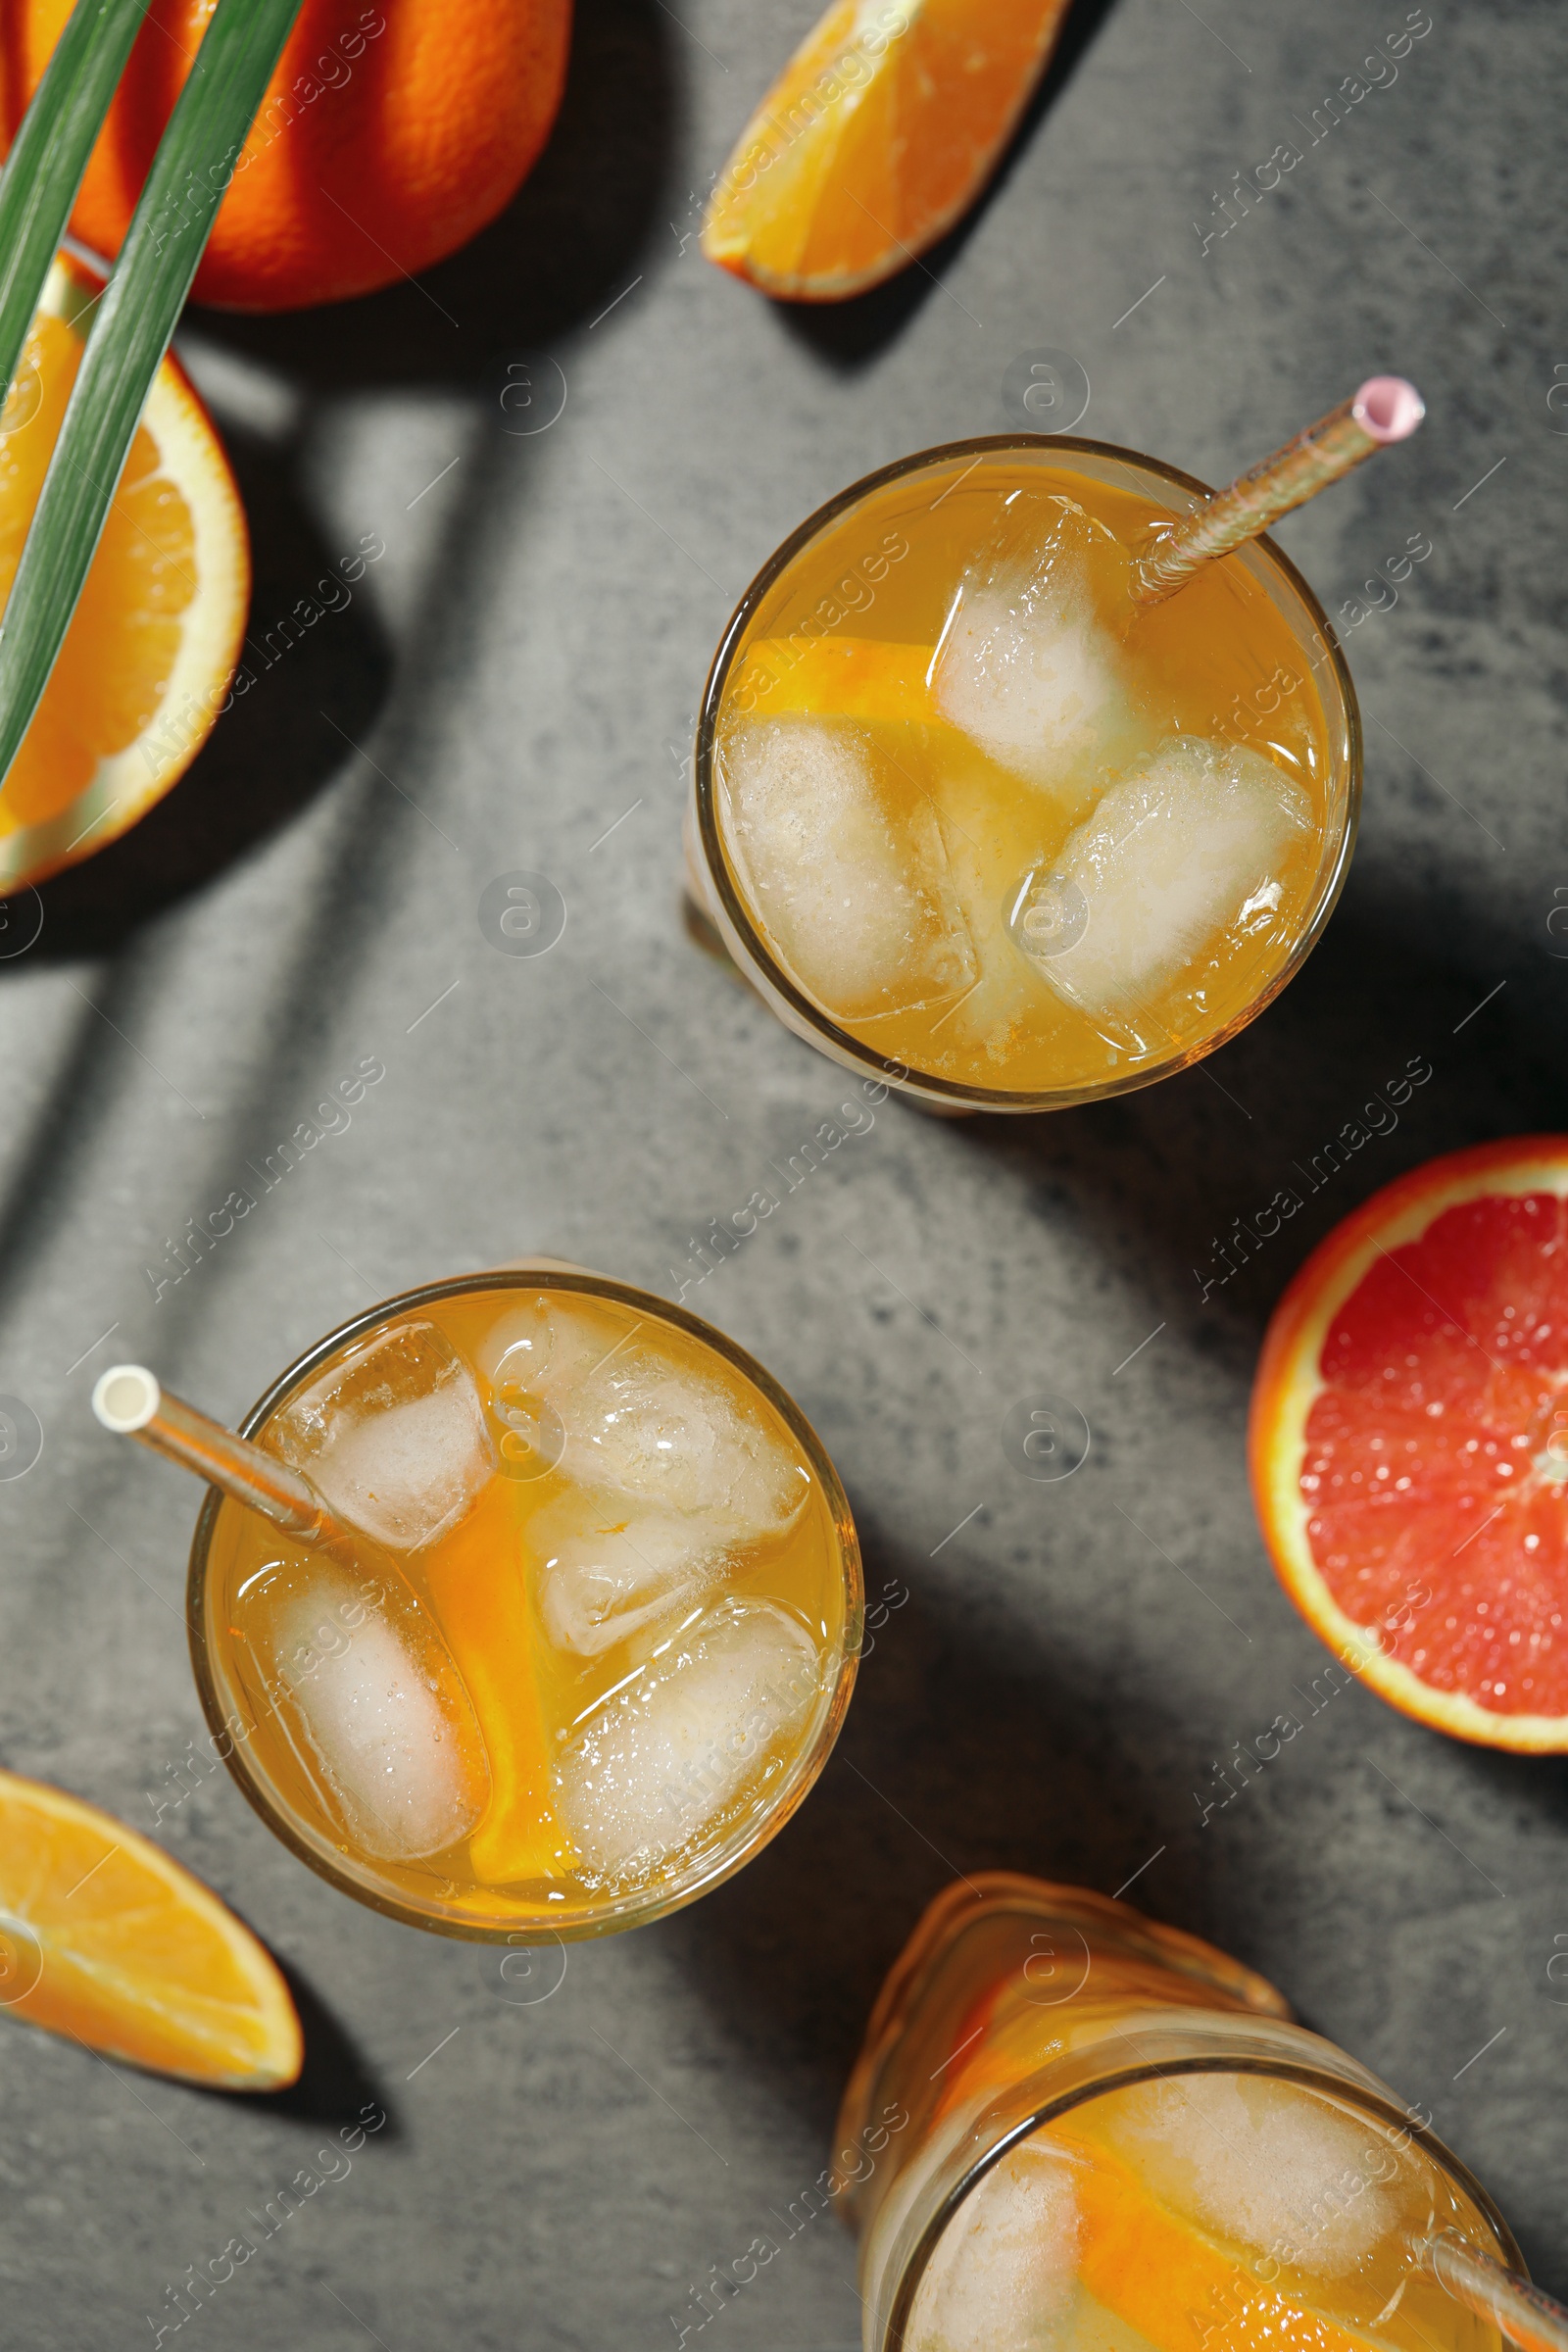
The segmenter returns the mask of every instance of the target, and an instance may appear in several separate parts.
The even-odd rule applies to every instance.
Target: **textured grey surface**
[[[1075,16],[1070,49],[988,203],[932,265],[853,315],[786,317],[698,258],[694,197],[815,5],[653,0],[586,0],[559,137],[510,218],[425,283],[315,318],[191,321],[185,349],[236,450],[256,529],[258,637],[368,532],[387,544],[353,599],[266,672],[166,808],[80,873],[49,888],[38,945],[0,966],[0,1389],[27,1399],[47,1433],[37,1468],[0,1489],[2,1755],[146,1825],[198,1723],[180,1615],[191,1486],[94,1431],[85,1393],[108,1354],[138,1354],[226,1416],[330,1322],[410,1282],[542,1248],[669,1292],[689,1240],[834,1109],[843,1085],[681,934],[677,824],[695,697],[730,603],[786,529],[859,471],[927,442],[1004,427],[1003,373],[1030,346],[1075,353],[1094,385],[1084,428],[1220,479],[1386,364],[1425,389],[1426,429],[1283,530],[1331,611],[1414,531],[1434,556],[1348,643],[1370,733],[1365,824],[1347,897],[1305,974],[1209,1071],[1054,1121],[938,1124],[890,1102],[691,1301],[759,1353],[802,1401],[841,1465],[865,1536],[870,1592],[894,1594],[837,1754],[801,1817],[740,1881],[666,1925],[572,1952],[560,1989],[531,2007],[496,1997],[493,1956],[389,1925],[331,1891],[275,1844],[218,1772],[157,1831],[257,1925],[308,1994],[313,2060],[300,2094],[248,2104],[111,2072],[63,2041],[0,2024],[0,2329],[7,2343],[87,2349],[145,2342],[168,2284],[220,2251],[367,2100],[392,2119],[189,2323],[213,2347],[670,2346],[690,2295],[814,2178],[869,1999],[919,1907],[958,1867],[1024,1866],[1138,1898],[1269,1973],[1305,2016],[1420,2101],[1494,2191],[1545,2281],[1567,2291],[1568,2010],[1545,1966],[1568,1927],[1568,1771],[1445,1743],[1353,1688],[1327,1704],[1247,1796],[1199,1827],[1213,1759],[1263,1729],[1324,1660],[1268,1573],[1243,1484],[1244,1408],[1261,1324],[1300,1253],[1358,1198],[1438,1149],[1565,1121],[1559,1073],[1567,967],[1545,923],[1562,885],[1562,533],[1568,423],[1545,400],[1568,346],[1558,156],[1568,27],[1551,0],[1433,1],[1433,30],[1316,145],[1300,122],[1406,15],[1396,1],[1119,0]],[[1200,1302],[1211,1240],[1416,1054],[1434,1080],[1240,1280]],[[737,2352],[855,2343],[850,2242],[823,2218],[714,2322]],[[367,1054],[387,1076],[213,1256],[155,1304],[144,1269]],[[998,1437],[1007,1407],[1040,1389],[1070,1396],[1094,1429],[1089,1462],[1060,1486],[1020,1478]],[[535,961],[496,954],[475,918],[485,884],[519,866],[551,875],[570,908],[561,945]],[[570,389],[559,422],[528,440],[498,432],[486,366],[527,349],[554,355]],[[1216,190],[1293,138],[1306,153],[1280,192],[1202,255]]]

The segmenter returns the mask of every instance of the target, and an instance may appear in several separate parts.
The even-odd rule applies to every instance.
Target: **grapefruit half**
[[[1410,1717],[1469,1741],[1525,1752],[1568,1752],[1568,1135],[1511,1139],[1437,1158],[1379,1192],[1333,1231],[1300,1268],[1272,1316],[1254,1383],[1250,1435],[1250,1474],[1261,1530],[1284,1588],[1321,1638],[1374,1690]]]

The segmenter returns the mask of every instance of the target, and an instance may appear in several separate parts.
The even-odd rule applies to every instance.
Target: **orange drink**
[[[193,1548],[189,1612],[198,1684],[220,1752],[269,1825],[322,1875],[375,1907],[441,1933],[517,1942],[541,1928],[565,1938],[633,1924],[684,1903],[737,1870],[788,1818],[822,1767],[853,1688],[861,1613],[858,1544],[839,1479],[795,1404],[740,1348],[682,1310],[601,1277],[545,1267],[455,1279],[383,1303],[329,1335],[274,1383],[242,1431],[309,1480],[349,1541],[308,1549],[251,1509],[214,1493],[203,1509]]]
[[[1206,1944],[1098,1894],[1000,1873],[956,1884],[928,1911],[882,1991],[841,2113],[834,2185],[859,2233],[866,2352],[1497,2352],[1502,2336],[1453,2299],[1429,2259],[1434,2238],[1481,2264],[1520,2265],[1510,2234],[1482,2188],[1384,2084],[1334,2045],[1291,2024],[1285,2001],[1266,1982]]]
[[[1154,533],[1207,499],[1203,486],[1150,460],[1091,442],[1019,436],[929,450],[870,476],[812,516],[778,550],[744,597],[714,660],[701,716],[688,846],[694,883],[730,955],[788,1025],[848,1066],[873,1069],[935,1105],[1044,1109],[1146,1084],[1216,1048],[1261,1008],[1296,969],[1327,919],[1348,862],[1360,789],[1359,726],[1348,675],[1316,600],[1275,546],[1260,538],[1202,567],[1178,593],[1151,606],[1133,594],[1134,562]]]

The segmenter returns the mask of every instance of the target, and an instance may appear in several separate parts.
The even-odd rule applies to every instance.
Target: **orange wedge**
[[[1079,2278],[1096,2302],[1163,2352],[1374,2352],[1378,2340],[1304,2307],[1281,2288],[1261,2281],[1251,2269],[1153,2197],[1133,2169],[1096,2142],[1086,2145],[1060,2127],[1053,2136],[1085,2161],[1074,2173],[1074,2193],[1080,2219]]]
[[[165,358],[125,464],[84,590],[45,695],[0,792],[0,897],[86,857],[123,832],[170,789],[193,760],[225,703],[247,613],[251,576],[243,510],[215,427],[177,363]],[[8,597],[85,341],[99,280],[63,256],[54,267],[0,423],[0,606]]]
[[[932,724],[942,723],[925,679],[935,651],[931,646],[850,638],[826,638],[797,646],[787,639],[760,639],[746,650],[730,688],[737,710],[760,717],[799,712],[861,719]]]
[[[749,122],[712,193],[701,240],[706,257],[773,295],[797,301],[837,302],[888,278],[942,237],[974,201],[993,171],[1038,82],[1066,12],[1067,0],[835,0]]]
[[[112,1816],[58,1789],[0,1771],[0,2009],[114,2057],[205,2085],[268,2091],[295,2081],[304,2056],[301,2031],[285,1982],[262,1944],[208,1888],[154,1844]]]
[[[480,1725],[491,1766],[492,1798],[470,1840],[469,1860],[480,1884],[497,1885],[561,1877],[573,1866],[574,1851],[549,1801],[551,1752],[535,1673],[535,1649],[522,1572],[497,1573],[497,1563],[517,1559],[516,1487],[497,1478],[456,1532],[432,1549],[424,1564],[424,1581]]]
[[[1527,1752],[1568,1752],[1568,1136],[1494,1142],[1426,1163],[1375,1195],[1331,1233],[1299,1269],[1272,1316],[1254,1383],[1250,1445],[1253,1493],[1263,1534],[1281,1581],[1302,1614],[1347,1666],[1403,1713],[1461,1740]]]

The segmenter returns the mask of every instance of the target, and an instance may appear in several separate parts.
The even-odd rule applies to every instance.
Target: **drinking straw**
[[[115,1434],[132,1436],[258,1512],[304,1544],[354,1556],[348,1533],[328,1512],[309,1481],[193,1406],[166,1392],[151,1371],[137,1364],[120,1364],[105,1371],[92,1392],[92,1409],[102,1425]]]
[[[1474,2315],[1489,2322],[1523,2352],[1568,2352],[1568,2309],[1469,2242],[1451,2229],[1420,2241],[1413,2249],[1451,2297]]]
[[[1408,438],[1424,417],[1424,403],[1412,384],[1396,376],[1376,376],[1363,383],[1354,395],[1237,479],[1230,488],[1154,539],[1132,567],[1133,594],[1141,603],[1157,603],[1183,586],[1202,564],[1234,550],[1353,468],[1380,448]]]

